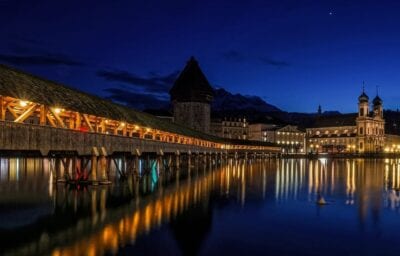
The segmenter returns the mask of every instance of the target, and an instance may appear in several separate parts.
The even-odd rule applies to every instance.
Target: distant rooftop
[[[324,115],[316,117],[313,123],[309,128],[329,127],[342,126],[356,126],[356,123],[357,113],[348,113],[350,114],[330,115],[324,116]]]

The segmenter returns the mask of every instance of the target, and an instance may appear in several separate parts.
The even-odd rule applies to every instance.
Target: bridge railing
[[[129,152],[133,154],[140,154],[144,152],[166,153],[209,152],[224,152],[225,150],[217,148],[212,148],[201,146],[160,141],[149,139],[143,139],[131,137],[127,137],[116,135],[111,135],[89,132],[84,132],[46,126],[22,124],[8,121],[0,121],[0,150],[40,151],[43,155],[47,155],[51,151],[67,152],[66,151],[76,152],[80,155],[91,155],[94,147],[99,149],[104,148],[110,154],[117,152]]]

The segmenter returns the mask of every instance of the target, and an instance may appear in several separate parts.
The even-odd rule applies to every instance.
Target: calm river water
[[[251,161],[231,160],[224,164],[194,166],[189,170],[183,168],[179,171],[163,170],[154,165],[137,178],[131,175],[121,183],[116,175],[112,176],[113,184],[109,186],[87,187],[76,187],[52,183],[52,159],[2,158],[0,162],[0,255],[235,255],[400,255],[400,161],[391,159],[340,159],[336,160],[322,159],[310,160],[300,159],[256,160]],[[318,193],[324,197],[328,204],[321,206],[316,204]]]

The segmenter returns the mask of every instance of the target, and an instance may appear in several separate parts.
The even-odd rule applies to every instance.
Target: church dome
[[[368,102],[369,101],[369,97],[365,94],[364,90],[362,93],[358,98],[358,99],[360,103],[363,102]]]
[[[381,98],[377,95],[373,100],[373,105],[382,105],[383,102]]]

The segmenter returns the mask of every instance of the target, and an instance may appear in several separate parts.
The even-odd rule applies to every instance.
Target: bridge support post
[[[180,156],[179,152],[177,152],[175,157],[176,167],[178,170],[180,167]]]
[[[198,168],[199,164],[199,156],[200,156],[198,152],[196,152],[195,155],[195,160],[194,158],[196,168]]]
[[[101,155],[99,160],[100,164],[100,176],[101,176],[99,184],[105,185],[110,184],[111,184],[111,181],[108,180],[107,171],[107,157],[105,155]]]
[[[99,153],[97,148],[95,147],[94,146],[92,150],[91,163],[91,173],[90,177],[91,181],[91,185],[98,185],[97,174],[97,167],[98,161],[97,163]]]
[[[212,163],[212,159],[213,161],[212,157],[212,153],[210,152],[208,152],[207,155],[207,162],[206,160],[207,164],[207,168],[210,172],[211,171],[213,166]]]
[[[157,156],[156,160],[157,168],[160,174],[161,173],[165,170],[163,163],[163,159],[164,153],[162,149],[161,148],[157,150]]]
[[[189,151],[187,155],[188,161],[187,159],[188,165],[188,170],[192,169],[191,168],[191,152]]]
[[[157,169],[160,170],[160,174],[163,169],[163,163],[162,165],[163,155],[161,154],[157,154],[156,162],[157,166]]]
[[[137,148],[136,148],[133,153],[134,155],[134,175],[135,173],[137,177],[138,176],[140,175],[140,159],[141,151]]]
[[[100,166],[100,180],[99,184],[104,185],[112,184],[110,183],[112,182],[108,180],[107,171],[107,152],[105,148],[101,146],[100,151],[101,154],[99,158]]]
[[[62,161],[60,157],[58,156],[57,155],[55,163],[56,179],[57,182],[62,183],[66,182],[64,174],[64,171]]]
[[[138,176],[140,172],[139,168],[140,170],[139,162],[140,158],[139,160],[139,155],[135,155],[134,158],[135,173],[137,177]]]

